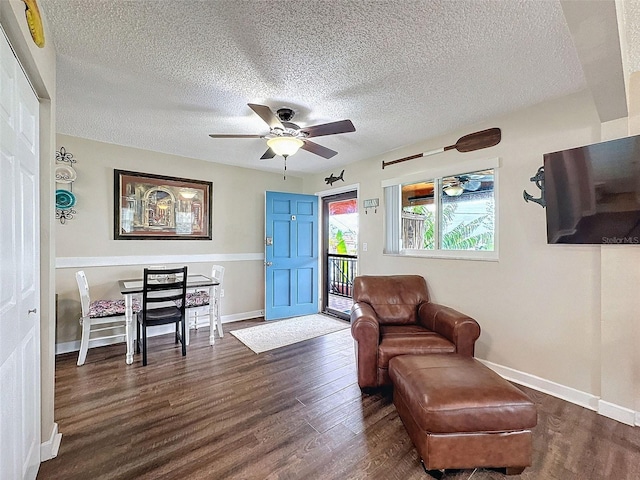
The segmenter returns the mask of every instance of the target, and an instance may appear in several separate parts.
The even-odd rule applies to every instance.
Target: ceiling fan
[[[328,159],[339,153],[309,140],[309,138],[352,132],[356,130],[351,120],[345,120],[305,127],[301,127],[291,122],[295,114],[291,108],[280,108],[274,113],[268,106],[249,103],[249,107],[266,122],[270,129],[269,133],[265,134],[209,134],[213,138],[267,138],[268,150],[262,155],[261,159],[270,159],[279,154],[285,158],[296,153],[299,148]]]
[[[469,175],[461,175],[449,177],[443,179],[443,192],[449,196],[461,196],[465,191],[469,191],[473,192],[479,190],[482,186],[482,181],[485,177],[485,175],[476,175],[473,174]]]

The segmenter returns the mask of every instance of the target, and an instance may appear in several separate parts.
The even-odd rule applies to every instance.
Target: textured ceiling
[[[628,67],[629,73],[640,71],[640,2],[636,0],[626,0],[621,2],[623,15],[624,33],[626,42],[628,47],[627,52]]]
[[[57,90],[57,128],[59,133],[245,167],[280,171],[283,159],[258,160],[266,148],[264,139],[210,139],[208,133],[267,134],[268,126],[247,107],[247,103],[265,104],[275,109],[286,105],[296,111],[295,123],[304,126],[351,118],[357,132],[317,138],[317,142],[340,153],[328,161],[303,150],[288,159],[288,169],[293,172],[324,172],[502,114],[588,87],[559,1],[432,0],[416,1],[381,0],[267,1],[150,1],[40,0],[58,56]]]

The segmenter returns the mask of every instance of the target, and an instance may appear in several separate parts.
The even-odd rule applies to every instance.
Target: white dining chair
[[[200,318],[208,317],[210,311],[209,307],[210,303],[209,290],[199,290],[201,291],[187,292],[187,299],[188,323],[189,327],[198,328],[198,322]],[[211,277],[219,283],[213,287],[214,314],[217,326],[219,337],[223,337],[223,332],[221,318],[221,293],[223,282],[225,267],[218,265],[212,265]],[[189,333],[187,333],[187,346],[189,343]],[[209,335],[213,335],[212,331]]]
[[[81,317],[79,321],[82,326],[82,333],[80,349],[77,364],[79,366],[84,365],[90,343],[96,340],[104,340],[124,338],[125,332],[113,334],[114,330],[124,329],[125,325],[125,303],[123,299],[117,300],[102,300],[91,301],[88,282],[84,271],[78,271],[76,274],[76,279],[80,295],[81,305]],[[133,313],[136,314],[140,309],[140,302],[134,299],[133,304]],[[108,335],[100,332],[107,332],[112,333]]]

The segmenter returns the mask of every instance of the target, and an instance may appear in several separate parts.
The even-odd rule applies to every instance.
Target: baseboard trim
[[[625,424],[632,426],[636,426],[636,417],[639,413],[632,410],[603,400],[599,400],[598,405],[598,412],[599,414]]]
[[[543,378],[490,362],[486,360],[478,359],[481,362],[506,379],[513,382],[556,397],[569,402],[597,412],[599,414],[631,426],[640,425],[640,413],[630,409],[608,402],[602,400],[597,396],[562,385]]]
[[[522,385],[584,407],[594,411],[598,411],[598,405],[599,397],[550,381],[546,379],[487,361],[486,360],[478,359],[487,366],[506,379]]]
[[[264,310],[258,310],[222,316],[222,323],[228,323],[256,318],[264,316]],[[57,343],[55,349],[56,355],[74,352],[78,352],[80,348],[80,339],[76,341]],[[152,327],[148,332],[148,336],[150,337],[172,333],[174,330],[174,325],[160,325],[162,326]],[[94,339],[90,345],[90,348],[110,345],[124,342],[124,335],[121,339]],[[208,317],[198,322],[198,328],[209,328],[209,318]]]
[[[264,310],[257,310],[252,312],[244,312],[239,314],[227,315],[222,315],[222,324],[230,323],[264,316]],[[210,323],[208,316],[208,307],[197,307],[199,308],[206,309],[204,314],[200,315],[201,319],[199,317],[196,324],[197,328],[204,327],[208,327]]]
[[[138,256],[112,256],[90,257],[56,257],[55,269],[76,268],[104,267],[111,266],[130,266],[143,265],[166,264],[210,263],[240,261],[264,261],[264,253],[239,253],[237,254],[210,254],[188,255],[160,255]]]
[[[62,434],[58,432],[58,424],[54,422],[50,437],[46,442],[41,443],[40,448],[40,461],[43,462],[54,458],[57,456],[62,437]]]

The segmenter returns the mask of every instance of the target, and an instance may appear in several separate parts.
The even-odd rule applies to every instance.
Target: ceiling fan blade
[[[283,130],[285,128],[279,119],[272,111],[268,106],[261,105],[255,104],[248,104],[249,107],[269,125],[270,129],[278,128]]]
[[[326,159],[331,158],[337,154],[337,152],[328,148],[308,140],[304,140],[304,144],[300,148],[320,156]]]
[[[268,148],[265,152],[260,158],[261,160],[274,158],[276,155],[276,153],[270,148]]]
[[[256,135],[250,134],[210,134],[209,136],[212,138],[264,138],[264,135],[254,134]]]
[[[308,138],[322,136],[344,133],[354,132],[355,128],[353,124],[350,120],[343,120],[334,122],[301,128],[301,132],[305,133]]]

